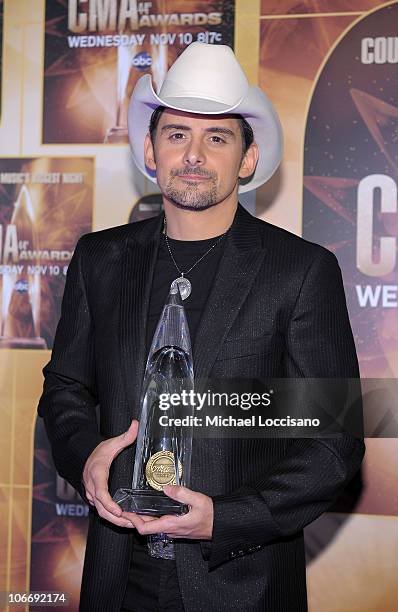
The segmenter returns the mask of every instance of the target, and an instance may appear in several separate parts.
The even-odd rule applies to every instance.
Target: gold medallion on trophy
[[[147,481],[152,488],[161,491],[165,485],[172,484],[176,484],[174,456],[172,451],[162,450],[151,456],[147,462],[145,472]],[[182,465],[180,461],[178,463],[178,469],[179,477],[181,480],[182,472]]]

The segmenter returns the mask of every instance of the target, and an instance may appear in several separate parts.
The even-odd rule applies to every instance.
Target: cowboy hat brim
[[[147,74],[141,77],[137,83],[130,101],[128,113],[128,127],[129,139],[134,159],[137,166],[150,180],[156,183],[156,175],[145,164],[143,143],[149,128],[150,117],[155,109],[159,106],[163,106],[184,112],[190,112],[200,114],[225,114],[229,113],[238,114],[245,118],[252,128],[255,141],[259,149],[259,158],[255,171],[249,180],[239,185],[239,193],[243,193],[256,188],[263,184],[273,175],[281,160],[283,149],[283,139],[282,130],[278,116],[270,101],[261,89],[255,86],[250,86],[245,94],[238,103],[232,106],[211,99],[198,97],[197,93],[191,97],[185,95],[181,97],[173,96],[161,98],[155,92],[152,85],[151,75]]]

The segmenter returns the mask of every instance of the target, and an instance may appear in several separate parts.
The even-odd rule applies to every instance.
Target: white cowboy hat
[[[146,167],[144,159],[144,140],[148,130],[151,114],[159,105],[182,111],[203,114],[216,114],[232,113],[242,115],[252,128],[255,140],[259,148],[259,158],[255,171],[250,180],[239,186],[240,193],[257,188],[271,177],[282,159],[283,138],[281,125],[277,114],[271,102],[259,87],[250,85],[231,48],[225,45],[217,45],[195,42],[187,47],[169,69],[158,95],[154,91],[149,73],[143,76],[137,81],[130,101],[128,115],[128,128],[130,144],[136,165],[151,181],[156,182],[156,176]]]

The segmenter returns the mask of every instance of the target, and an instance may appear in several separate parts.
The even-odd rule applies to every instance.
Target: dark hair
[[[240,114],[230,115],[238,120],[242,138],[242,142],[243,156],[254,141],[254,136],[253,131],[251,127],[247,121]],[[154,111],[151,116],[149,126],[149,132],[152,143],[154,145],[156,134],[157,127],[161,116],[164,111],[166,107],[162,106],[158,106]]]

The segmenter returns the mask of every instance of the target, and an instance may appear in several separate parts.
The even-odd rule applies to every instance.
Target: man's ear
[[[151,138],[150,139],[150,134],[148,133],[145,138],[144,145],[144,155],[145,165],[150,169],[154,171],[156,170],[155,156]]]
[[[259,153],[257,143],[253,142],[248,149],[243,157],[239,173],[239,178],[245,178],[250,177],[254,172],[258,161]]]

